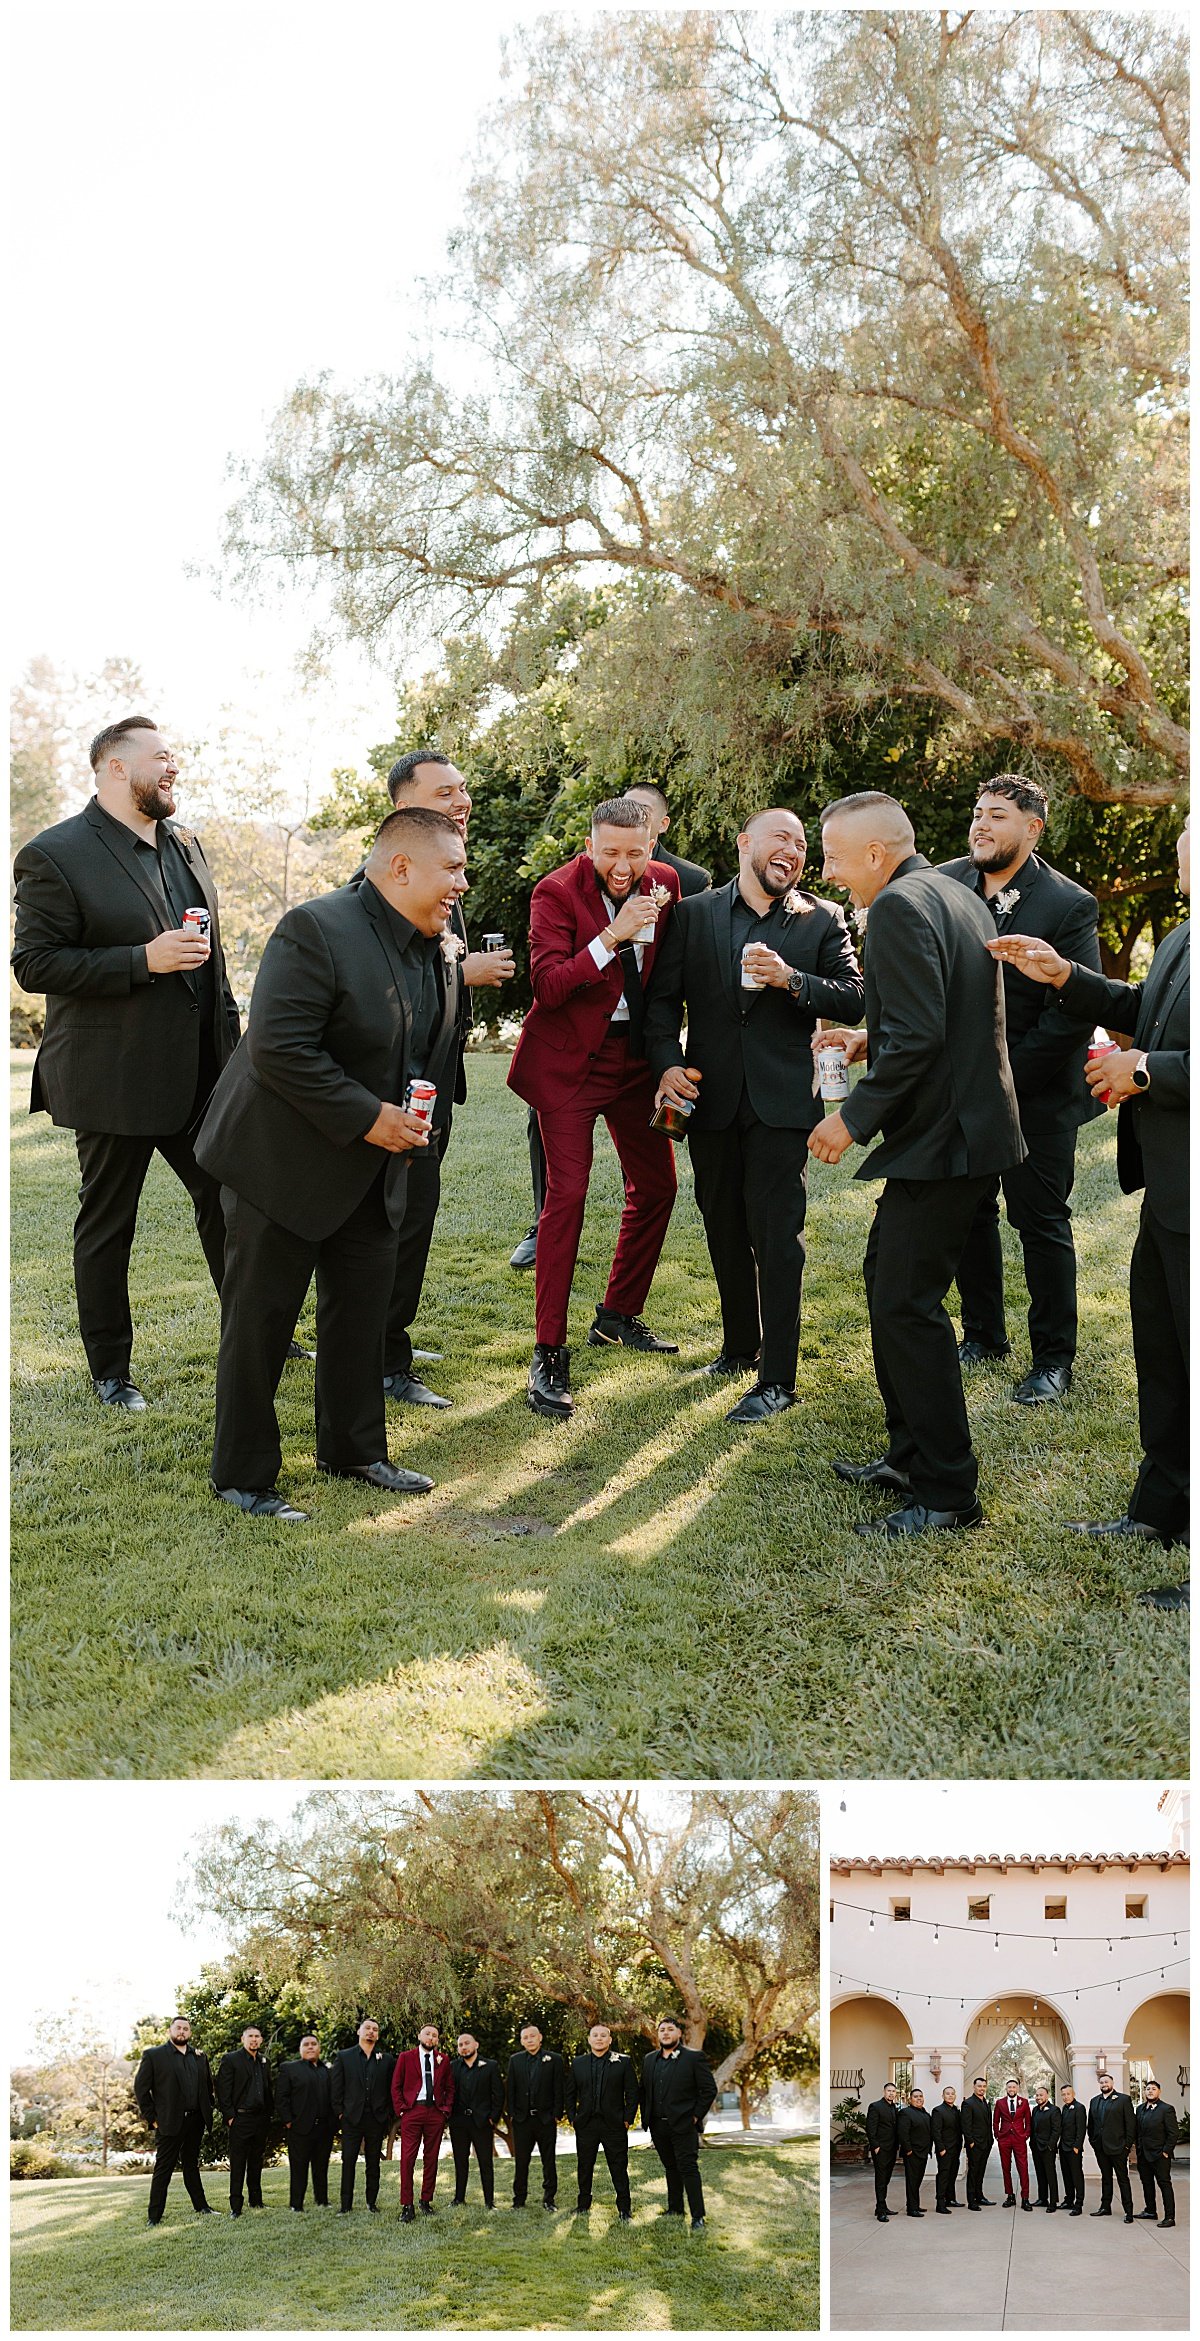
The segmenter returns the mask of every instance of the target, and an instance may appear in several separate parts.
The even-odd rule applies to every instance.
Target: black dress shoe
[[[525,1270],[534,1266],[536,1261],[537,1223],[527,1233],[518,1243],[510,1257],[509,1264],[513,1270]]]
[[[269,1517],[285,1523],[303,1523],[310,1515],[288,1503],[275,1489],[261,1490],[243,1490],[235,1488],[221,1488],[211,1481],[212,1493],[220,1500],[229,1504],[243,1512],[257,1517]]]
[[[1083,2216],[1082,2207],[1071,2207],[1068,2211],[1068,2216],[1073,2217]]]
[[[290,1341],[286,1355],[289,1361],[304,1360],[315,1362],[316,1352],[305,1347],[293,1337]]]
[[[979,2205],[983,2207],[994,2207],[995,2203],[995,2198],[986,2198],[981,2195],[979,2198]]]
[[[351,2216],[351,2206],[338,2205],[338,2215],[347,2216]]]
[[[1173,2229],[1176,2223],[1174,2218],[1165,2218],[1157,2223],[1160,2229]]]
[[[619,2223],[630,2223],[632,2218],[631,2212],[618,2212],[618,2219]]]
[[[1108,1521],[1072,1519],[1067,1522],[1067,1528],[1097,1538],[1104,1537],[1128,1538],[1161,1545],[1166,1541],[1154,1528],[1145,1523],[1133,1520],[1126,1514],[1117,1519]]]
[[[923,2209],[919,2209],[915,2211],[909,2211],[905,2214],[912,2218],[921,2218],[926,2215]]]
[[[1101,2207],[1089,2215],[1092,2217],[1111,2217],[1111,2207]]]
[[[369,2215],[380,2216],[379,2206],[377,2202],[369,2202],[366,2207]]]
[[[1008,2194],[1003,2200],[1003,2207],[1015,2207],[1015,2196]]]
[[[466,2200],[465,2196],[456,2194],[451,2200],[451,2207],[465,2207]]]
[[[691,2220],[691,2232],[698,2232],[706,2229],[706,2216],[702,2215]]]
[[[587,2203],[577,2202],[573,2210],[572,2216],[588,2215],[592,2206],[590,2202]]]
[[[855,1523],[855,1532],[861,1535],[881,1534],[891,1539],[933,1532],[969,1529],[983,1525],[984,1517],[981,1505],[977,1504],[966,1512],[942,1511],[915,1504],[897,1510],[876,1521]]]
[[[951,2215],[949,2206],[945,2205],[935,2206],[935,2211],[936,2215]]]
[[[434,2205],[430,2202],[421,2201],[420,2208],[422,2215],[430,2216],[434,2215]]]
[[[563,1346],[536,1344],[534,1350],[527,1381],[527,1403],[536,1412],[555,1419],[567,1419],[573,1414],[574,1405],[570,1392],[569,1365],[570,1350]]]
[[[1072,1371],[1070,1367],[1053,1365],[1039,1367],[1035,1363],[1028,1374],[1015,1386],[1012,1395],[1015,1402],[1032,1406],[1050,1403],[1061,1403],[1071,1387]]]
[[[888,1461],[885,1456],[864,1464],[856,1464],[837,1458],[832,1463],[833,1472],[841,1479],[855,1485],[883,1486],[905,1494],[911,1494],[911,1484],[907,1477]]]
[[[1131,2211],[1124,2214],[1124,2223],[1129,2224],[1134,2223],[1134,2216]]]
[[[1022,2198],[1021,2206],[1022,2212],[1032,2212],[1033,2206],[1028,2198]]]
[[[971,2212],[978,2211],[981,2207],[981,2205],[977,2203],[970,2203],[966,2206]]]
[[[984,1362],[1003,1359],[1010,1354],[1011,1345],[1007,1340],[1000,1346],[986,1344],[974,1339],[967,1338],[958,1343],[958,1357],[961,1365],[971,1366]]]
[[[1190,1610],[1190,1579],[1177,1586],[1163,1586],[1139,1593],[1137,1597],[1139,1604],[1161,1610],[1168,1611]]]
[[[728,1422],[742,1424],[760,1423],[787,1410],[796,1404],[795,1392],[778,1383],[756,1385],[724,1417]]]
[[[198,2215],[212,2215],[212,2207],[205,2202],[198,2206],[192,2206]]]
[[[453,1401],[436,1393],[410,1372],[385,1375],[383,1385],[385,1398],[398,1402],[444,1409],[450,1408]]]
[[[317,1470],[326,1476],[363,1482],[384,1492],[402,1494],[424,1494],[432,1491],[435,1483],[425,1475],[411,1471],[385,1460],[369,1464],[340,1467],[333,1467],[318,1463]]]
[[[1049,2215],[1053,2215],[1056,2213],[1058,2206],[1053,2203],[1048,2203],[1045,2207]]]
[[[556,2211],[556,2198],[551,2197],[549,2198],[543,2198],[543,2209],[550,2212]]]
[[[1135,2215],[1141,2220],[1157,2220],[1157,2215],[1155,2210],[1151,2209],[1146,2209],[1141,2214]]]
[[[621,1314],[598,1305],[587,1338],[589,1346],[624,1346],[640,1352],[678,1355],[678,1344],[652,1334],[640,1317]]]
[[[726,1353],[723,1349],[716,1358],[702,1368],[703,1375],[713,1377],[739,1377],[757,1371],[758,1357],[747,1357]]]
[[[401,2211],[401,2218],[403,2223],[415,2223],[415,2211],[412,2205],[403,2205]]]
[[[147,1411],[147,1401],[136,1385],[126,1377],[107,1377],[94,1379],[93,1385],[94,1391],[101,1404],[132,1412]]]

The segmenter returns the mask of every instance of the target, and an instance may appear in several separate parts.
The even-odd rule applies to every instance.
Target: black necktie
[[[426,2101],[432,2106],[434,2093],[433,2088],[433,2075],[431,2057],[429,2052],[424,2053]]]
[[[631,1053],[639,1058],[644,1055],[644,999],[641,976],[637,961],[635,946],[631,941],[620,944],[618,954],[622,972],[623,991],[629,1014],[629,1037]]]

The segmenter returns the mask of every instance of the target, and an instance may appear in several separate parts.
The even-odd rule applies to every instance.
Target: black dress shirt
[[[198,2111],[200,2106],[199,2085],[199,2070],[196,2055],[189,2048],[182,2053],[176,2052],[179,2070],[179,2086],[185,2110],[189,2113]]]
[[[404,964],[412,1019],[409,1056],[409,1076],[423,1079],[443,1012],[443,994],[440,987],[438,961],[443,958],[440,937],[426,937],[374,887]]]

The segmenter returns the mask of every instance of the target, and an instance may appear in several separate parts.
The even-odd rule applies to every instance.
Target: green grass
[[[603,2163],[597,2177],[595,2206],[587,2221],[536,2209],[515,2216],[508,2207],[508,2163],[498,2164],[497,2211],[482,2210],[474,2168],[466,2209],[450,2210],[447,2162],[439,2171],[438,2216],[405,2229],[398,2221],[396,2182],[385,2166],[381,2218],[369,2219],[360,2205],[347,2221],[309,2205],[300,2221],[288,2212],[286,2170],[265,2173],[263,2214],[196,2219],[176,2178],[161,2228],[147,2226],[145,2177],[22,2183],[12,2189],[12,2324],[14,2329],[419,2329],[815,2330],[818,2319],[818,2208],[816,2144],[723,2143],[702,2156],[709,2229],[694,2237],[684,2222],[658,2219],[665,2197],[660,2165],[650,2148],[631,2151],[634,2221],[628,2229],[617,2224]],[[206,2173],[206,2191],[215,2208],[228,2204],[225,2173]],[[570,2162],[562,2165],[562,2203],[574,2182]]]
[[[23,1775],[503,1778],[1180,1775],[1186,1760],[1186,1620],[1137,1608],[1134,1593],[1172,1573],[1177,1557],[1084,1542],[1062,1525],[1071,1514],[1121,1511],[1137,1464],[1136,1401],[1125,1287],[1138,1206],[1116,1190],[1111,1118],[1084,1130],[1076,1200],[1083,1332],[1074,1392],[1065,1410],[1017,1409],[1008,1366],[977,1369],[968,1386],[988,1528],[910,1548],[854,1535],[865,1502],[831,1477],[829,1458],[877,1453],[883,1424],[871,1368],[860,1264],[874,1191],[840,1170],[813,1169],[798,1409],[756,1433],[724,1424],[730,1393],[698,1376],[719,1341],[715,1293],[687,1169],[647,1316],[682,1344],[678,1359],[589,1351],[583,1340],[609,1261],[619,1199],[615,1159],[602,1138],[572,1304],[576,1417],[565,1427],[532,1418],[522,1396],[532,1333],[533,1285],[505,1265],[529,1212],[523,1110],[504,1088],[504,1060],[479,1057],[448,1158],[446,1190],[417,1339],[446,1353],[432,1377],[456,1402],[451,1414],[392,1408],[392,1457],[432,1473],[435,1495],[398,1504],[314,1475],[311,1367],[289,1365],[281,1394],[285,1488],[314,1518],[298,1531],[251,1521],[213,1503],[207,1480],[217,1314],[182,1191],[160,1163],[148,1182],[134,1257],[135,1369],[154,1411],[124,1420],[96,1407],[78,1341],[69,1255],[76,1171],[72,1137],[24,1114],[28,1069],[20,1064],[14,1154],[14,1770]],[[1019,1255],[1005,1230],[1016,1366],[1025,1356]]]

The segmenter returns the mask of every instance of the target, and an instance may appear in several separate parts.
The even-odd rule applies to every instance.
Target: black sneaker
[[[678,1344],[653,1335],[640,1317],[618,1314],[598,1305],[593,1323],[587,1335],[588,1344],[594,1346],[623,1346],[642,1352],[678,1354]]]
[[[534,1411],[554,1419],[565,1420],[573,1414],[574,1406],[570,1391],[569,1366],[570,1352],[565,1346],[536,1344],[534,1350],[527,1381],[527,1403]]]

